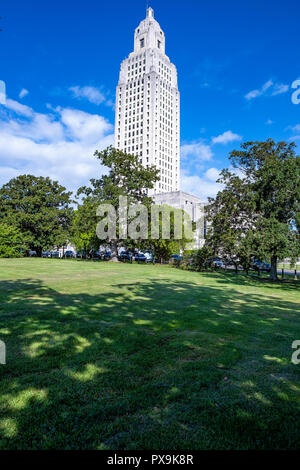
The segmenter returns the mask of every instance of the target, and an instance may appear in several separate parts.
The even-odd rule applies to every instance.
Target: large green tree
[[[90,180],[90,186],[84,186],[78,189],[77,195],[86,198],[88,197],[96,202],[110,202],[114,207],[118,207],[120,196],[127,196],[129,203],[135,203],[139,202],[144,204],[151,203],[151,199],[147,195],[147,191],[154,187],[155,182],[159,180],[159,170],[154,166],[144,167],[140,162],[138,156],[131,155],[111,146],[101,152],[96,151],[94,155],[99,161],[101,165],[108,169],[108,174],[104,174],[98,179],[94,178]]]
[[[289,256],[294,257],[300,253],[298,228],[299,226],[300,175],[300,157],[295,154],[295,143],[277,142],[270,139],[263,142],[249,142],[241,144],[241,150],[232,151],[229,158],[235,171],[223,170],[219,181],[225,186],[223,191],[219,192],[215,200],[211,199],[206,212],[212,228],[208,237],[208,242],[218,251],[238,261],[242,260],[245,265],[249,267],[251,255],[255,255],[261,259],[267,258],[271,260],[271,279],[277,279],[277,259]]]
[[[0,222],[5,223],[18,229],[26,240],[30,249],[35,250],[40,257],[43,250],[64,244],[67,240],[69,235],[69,229],[73,214],[73,210],[71,206],[71,193],[66,191],[66,189],[57,182],[47,178],[30,175],[23,175],[12,179],[0,189]]]
[[[154,187],[155,182],[159,180],[159,172],[155,166],[144,167],[139,161],[139,157],[131,155],[110,146],[106,149],[100,152],[96,151],[94,155],[99,161],[108,171],[99,178],[94,178],[90,180],[90,186],[84,186],[80,188],[77,193],[77,197],[81,198],[81,205],[87,206],[89,214],[93,213],[96,214],[97,207],[102,203],[109,203],[115,208],[117,216],[117,229],[119,221],[118,213],[119,201],[120,196],[127,197],[128,205],[140,203],[148,207],[152,204],[152,200],[148,195],[148,191]],[[110,242],[114,253],[117,249],[119,235],[117,230],[116,235],[116,239]],[[84,216],[84,210],[81,215]]]

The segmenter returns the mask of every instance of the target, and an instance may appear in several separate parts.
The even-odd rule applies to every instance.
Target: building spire
[[[149,6],[149,1],[147,0],[147,11],[146,9],[147,15],[146,14],[147,18],[152,17],[154,17],[154,10],[150,7]]]

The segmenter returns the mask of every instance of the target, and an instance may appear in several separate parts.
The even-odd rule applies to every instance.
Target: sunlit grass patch
[[[300,293],[295,286],[269,284],[228,273],[204,274],[181,271],[164,266],[151,266],[85,262],[76,260],[0,259],[0,340],[5,341],[7,349],[7,364],[0,366],[0,449],[177,449],[211,449],[300,448],[300,367],[291,364],[292,342],[300,337],[299,313]]]

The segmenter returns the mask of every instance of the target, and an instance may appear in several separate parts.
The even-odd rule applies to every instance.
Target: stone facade
[[[156,183],[154,190],[150,194],[175,191],[180,190],[180,97],[177,81],[177,70],[165,53],[165,36],[159,24],[154,18],[153,8],[148,8],[146,17],[135,30],[134,39],[134,51],[122,62],[116,94],[115,139],[115,147],[139,157],[143,166],[154,165],[160,170],[160,181]]]
[[[195,222],[197,227],[195,233],[194,245],[190,248],[195,249],[200,249],[204,245],[205,241],[206,228],[206,224],[204,216],[204,205],[199,197],[180,191],[174,191],[174,192],[154,194],[152,197],[156,205],[161,205],[165,204],[175,208],[184,210],[191,218],[192,222]]]

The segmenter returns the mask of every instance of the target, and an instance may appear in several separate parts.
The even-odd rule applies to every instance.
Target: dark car
[[[183,257],[177,254],[175,254],[171,256],[171,260],[178,261],[182,261],[183,259]]]
[[[74,256],[74,255],[73,251],[69,250],[64,253],[64,258],[73,258]]]
[[[102,255],[102,259],[105,261],[109,261],[111,258],[111,252],[106,252]]]
[[[122,261],[124,257],[126,252],[125,251],[121,251],[118,256],[119,261]]]
[[[124,262],[128,261],[132,262],[133,258],[133,253],[129,251],[130,252],[122,251],[119,256],[119,258],[118,256],[119,261],[123,261]]]
[[[220,258],[216,257],[209,257],[205,264],[206,269],[207,268],[224,268],[224,266],[225,266],[223,262]]]
[[[135,255],[135,261],[139,262],[138,263],[142,262],[147,263],[147,258],[145,254],[143,253],[139,253]]]
[[[51,257],[51,253],[47,251],[43,252],[42,253],[42,258],[47,258]]]
[[[51,258],[59,258],[59,252],[57,251],[51,253]]]
[[[258,271],[266,272],[270,272],[271,270],[271,266],[270,264],[266,262],[262,262],[257,260],[254,260],[253,264],[253,268]]]

